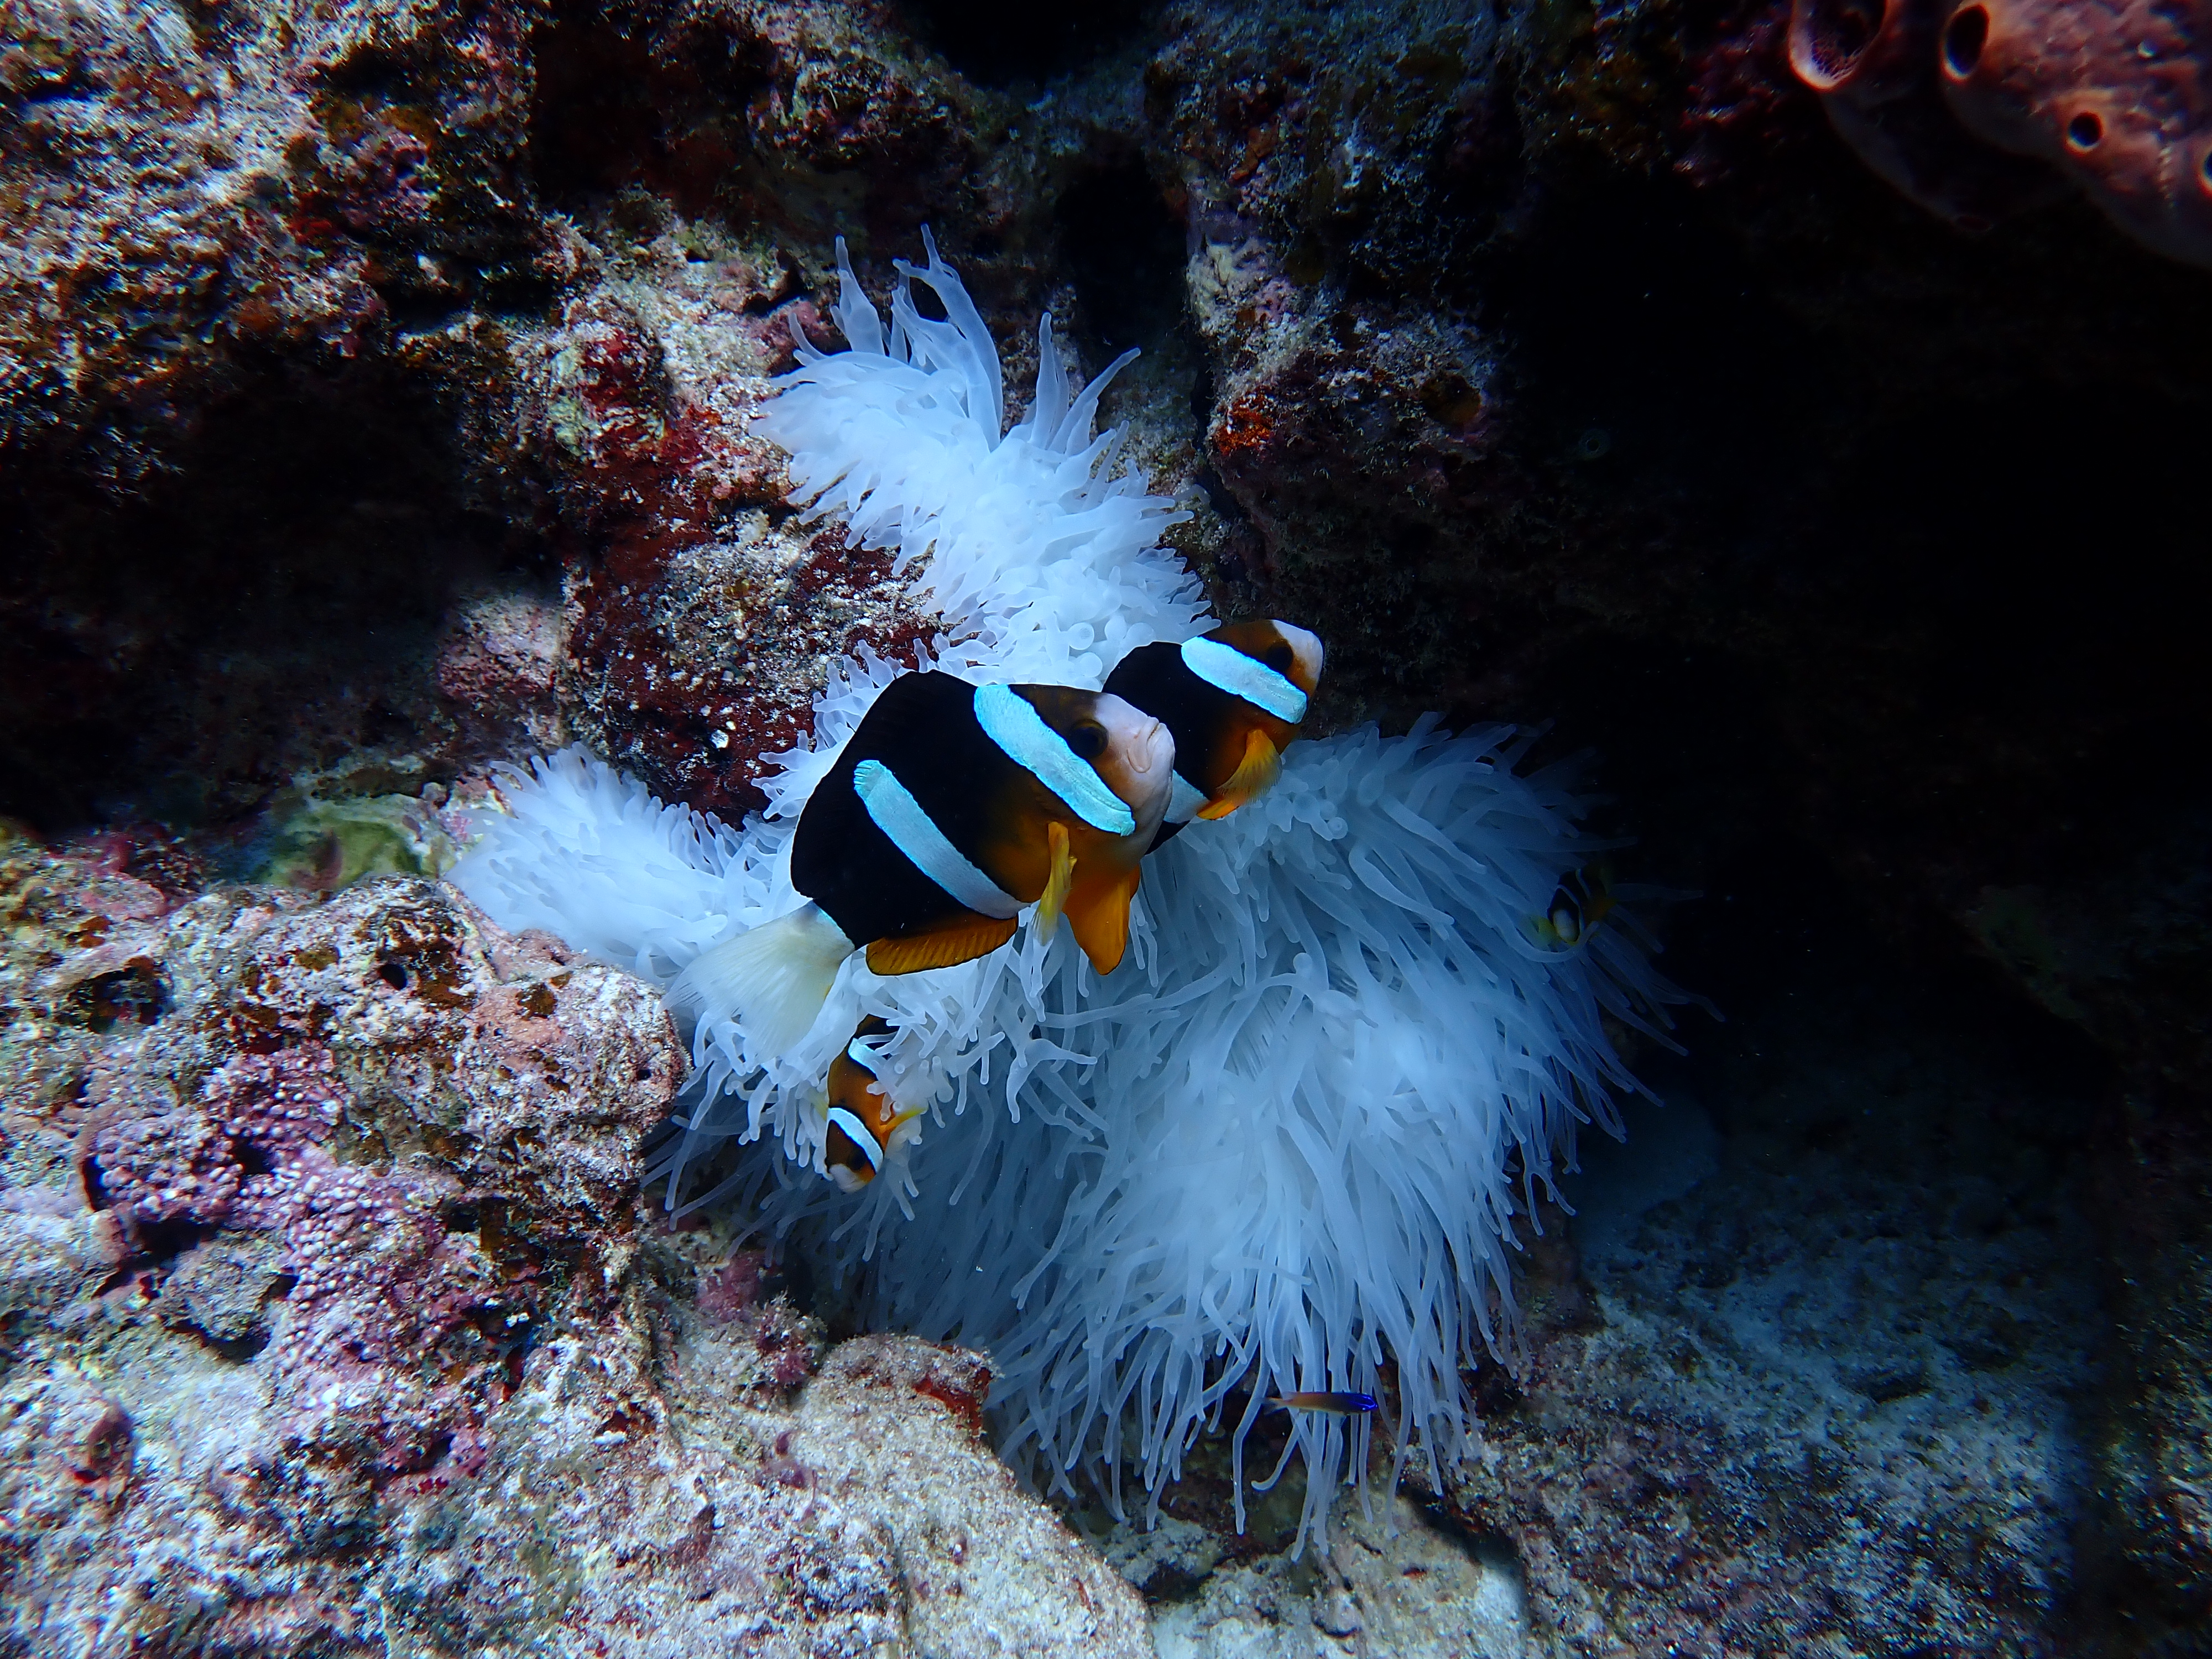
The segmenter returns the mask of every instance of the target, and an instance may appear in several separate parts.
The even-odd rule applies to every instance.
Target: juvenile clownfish
[[[1279,620],[1228,624],[1180,645],[1159,642],[1139,647],[1125,656],[1107,680],[1106,690],[1165,722],[1176,742],[1174,793],[1153,847],[1170,840],[1190,818],[1218,819],[1267,792],[1279,774],[1281,752],[1293,736],[1320,679],[1325,655],[1321,641],[1310,632]]]
[[[855,1192],[872,1180],[884,1166],[900,1129],[921,1115],[921,1109],[899,1109],[878,1080],[877,1055],[866,1040],[889,1032],[892,1028],[879,1017],[864,1017],[848,1045],[831,1061],[827,1081],[827,1131],[824,1153],[826,1171],[843,1191]]]
[[[1610,870],[1601,862],[1563,876],[1543,915],[1526,919],[1527,930],[1538,943],[1554,950],[1571,950],[1599,926],[1616,903],[1610,887]]]
[[[1012,938],[1019,910],[1036,902],[1033,927],[1048,938],[1062,914],[1096,969],[1109,973],[1123,956],[1139,866],[1171,799],[1174,745],[1168,726],[1113,695],[1042,685],[977,685],[939,672],[902,676],[885,688],[805,807],[791,845],[791,880],[809,903],[702,952],[671,986],[671,1000],[681,1012],[732,1011],[764,1054],[781,1054],[806,1034],[846,957],[865,947],[871,971],[889,976],[957,964],[986,955]]]
[[[1269,1406],[1288,1410],[1310,1410],[1344,1415],[1370,1413],[1377,1411],[1377,1401],[1372,1395],[1358,1392],[1310,1391],[1270,1397],[1267,1402]]]

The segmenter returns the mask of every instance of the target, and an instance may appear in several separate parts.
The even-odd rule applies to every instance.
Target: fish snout
[[[1099,697],[1096,714],[1109,734],[1109,748],[1097,764],[1101,775],[1140,818],[1164,803],[1171,793],[1175,750],[1172,735],[1163,721],[1110,693]]]
[[[1124,797],[1140,817],[1164,804],[1172,793],[1175,748],[1172,734],[1163,722],[1146,716],[1141,729],[1132,733],[1123,769]]]
[[[1145,777],[1161,766],[1172,769],[1174,740],[1163,722],[1116,696],[1103,693],[1099,698],[1096,713],[1109,735],[1109,755],[1115,766],[1134,777]]]
[[[1175,756],[1174,738],[1164,722],[1152,718],[1140,741],[1144,758],[1134,769],[1146,775],[1157,772],[1164,776],[1173,769]]]

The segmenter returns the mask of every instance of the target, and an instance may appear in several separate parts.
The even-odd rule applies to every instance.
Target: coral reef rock
[[[1585,1146],[1588,1175],[1569,1187],[1579,1214],[1557,1217],[1531,1250],[1522,1288],[1533,1328],[1528,1364],[1492,1382],[1483,1445],[1449,1474],[1449,1503],[1470,1528],[1510,1540],[1527,1571],[1531,1623],[1565,1653],[1819,1651],[2059,1655],[2083,1580],[2074,1540],[2093,1500],[2098,1291],[2084,1190],[2071,1175],[2082,1106],[2070,1081],[1988,1039],[1929,1038],[1878,997],[1829,987],[1817,1024],[1781,997],[1696,1073],[1714,1120],[1686,1089],[1632,1115],[1628,1146]]]
[[[910,1337],[854,1338],[836,1348],[801,1397],[789,1452],[809,1469],[813,1490],[881,1518],[896,1543],[910,1636],[920,1652],[948,1656],[991,1653],[1143,1656],[1151,1651],[1144,1606],[1127,1583],[1046,1509],[1020,1492],[983,1437],[981,1411],[991,1374],[979,1357]]]
[[[630,977],[491,929],[439,883],[386,877],[321,902],[285,890],[218,889],[165,908],[156,889],[16,842],[0,866],[9,927],[0,963],[0,1644],[14,1653],[325,1654],[398,1643],[418,1653],[690,1653],[709,1648],[777,1655],[1143,1653],[1145,1620],[1136,1593],[1010,1478],[975,1427],[987,1374],[975,1356],[879,1338],[823,1354],[820,1329],[763,1289],[760,1261],[709,1233],[659,1230],[636,1190],[643,1138],[666,1112],[684,1060],[656,996]]]
[[[1153,1632],[1159,1659],[1304,1659],[1304,1656],[1370,1655],[1391,1659],[1517,1659],[1531,1650],[1519,1568],[1507,1550],[1480,1548],[1406,1499],[1376,1491],[1367,1502],[1346,1498],[1329,1545],[1292,1560],[1283,1555],[1259,1556],[1212,1572],[1179,1595],[1164,1595],[1156,1610]],[[1133,1553],[1133,1561],[1158,1572],[1146,1553]]]

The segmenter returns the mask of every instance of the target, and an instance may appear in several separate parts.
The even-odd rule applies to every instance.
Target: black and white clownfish
[[[1192,818],[1218,819],[1267,792],[1279,774],[1281,752],[1294,735],[1322,673],[1324,653],[1321,640],[1305,629],[1279,620],[1227,624],[1180,645],[1158,642],[1138,647],[1121,659],[1106,681],[1106,690],[1166,723],[1176,742],[1174,795],[1153,846],[1164,842]]]
[[[1527,929],[1538,944],[1553,950],[1569,950],[1579,944],[1601,924],[1614,905],[1609,866],[1601,861],[1563,876],[1543,915],[1525,919]]]
[[[846,957],[865,947],[870,969],[885,976],[952,965],[986,955],[1012,937],[1020,909],[1037,903],[1033,925],[1048,936],[1064,913],[1084,952],[1102,974],[1121,960],[1140,862],[1172,796],[1174,744],[1168,726],[1115,696],[1047,685],[977,685],[937,672],[902,676],[884,689],[804,809],[791,847],[791,879],[808,904],[716,945],[695,960],[670,988],[671,1004],[689,1015],[733,1013],[763,1054],[781,1054],[806,1034]]]
[[[831,1061],[827,1081],[827,1129],[824,1152],[826,1171],[842,1190],[854,1193],[879,1174],[903,1127],[921,1115],[921,1108],[901,1110],[881,1084],[875,1068],[879,1060],[867,1041],[893,1029],[879,1017],[865,1017],[845,1048]]]

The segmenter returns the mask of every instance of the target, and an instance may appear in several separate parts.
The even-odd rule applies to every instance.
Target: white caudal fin
[[[805,1037],[826,1000],[841,964],[857,947],[819,907],[811,902],[796,911],[735,936],[702,953],[678,976],[667,992],[670,1006],[696,1025],[733,1018],[749,1039],[756,1060],[768,1060],[787,1051]]]

